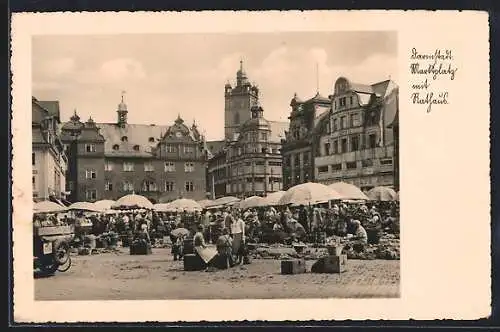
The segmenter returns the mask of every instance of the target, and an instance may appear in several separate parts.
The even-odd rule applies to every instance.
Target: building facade
[[[167,202],[182,197],[198,200],[206,198],[206,151],[203,137],[199,132],[195,123],[191,126],[186,125],[179,115],[172,126],[156,125],[128,124],[127,119],[128,109],[123,99],[117,108],[117,123],[95,123],[91,118],[83,124],[76,113],[62,128],[64,141],[70,154],[70,165],[68,175],[68,189],[71,193],[71,201],[95,201],[103,199],[115,200],[127,194],[133,193],[145,196],[153,202]]]
[[[296,94],[289,105],[292,109],[289,117],[290,125],[283,141],[281,151],[283,158],[283,186],[285,190],[298,184],[313,181],[315,173],[314,168],[314,160],[316,150],[312,147],[317,145],[318,127],[328,116],[331,109],[331,100],[322,96],[318,92],[314,97],[304,102]]]
[[[207,186],[211,194],[210,198],[217,198],[225,196],[249,197],[254,195],[263,196],[268,193],[283,190],[282,170],[281,141],[284,137],[288,122],[269,121],[264,118],[264,109],[260,106],[257,87],[249,83],[241,64],[236,76],[236,84],[234,88],[228,83],[225,87],[225,140],[221,141],[206,142],[210,153],[207,169]]]
[[[339,181],[351,183],[359,187],[363,190],[368,190],[376,186],[387,186],[394,187],[395,183],[394,165],[395,153],[394,135],[392,129],[388,128],[395,118],[398,108],[398,87],[393,81],[387,80],[371,85],[356,84],[341,76],[335,83],[334,92],[330,97],[332,104],[332,110],[330,114],[329,130],[323,133],[315,147],[317,154],[315,158],[315,177],[318,182],[327,184]]]
[[[59,105],[58,101],[40,101],[33,97],[32,102],[32,193],[34,201],[51,200],[60,203],[65,200],[66,196],[65,185],[66,187],[66,174],[68,163],[63,144],[60,138],[58,126],[60,124]]]

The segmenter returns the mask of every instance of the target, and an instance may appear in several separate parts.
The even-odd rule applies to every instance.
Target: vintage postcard
[[[488,15],[482,12],[364,11],[205,12],[109,13],[18,13],[12,18],[13,250],[14,287],[13,306],[15,322],[98,322],[288,320],[477,319],[490,316],[489,45]],[[27,175],[31,155],[32,177]]]

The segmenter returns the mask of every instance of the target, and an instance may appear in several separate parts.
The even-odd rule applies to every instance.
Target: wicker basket
[[[339,245],[341,244],[337,245],[327,245],[326,247],[328,251],[328,254],[334,256],[340,256],[342,252],[343,249],[343,245]]]

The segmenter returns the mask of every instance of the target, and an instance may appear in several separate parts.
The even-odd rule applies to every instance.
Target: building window
[[[264,166],[265,165],[265,161],[259,160],[261,161],[255,161],[255,165],[258,166]]]
[[[87,169],[86,172],[86,179],[96,179],[96,171],[93,169]]]
[[[175,163],[173,162],[165,162],[164,167],[164,171],[167,172],[175,172]]]
[[[111,181],[106,181],[105,186],[105,191],[113,191],[113,185]]]
[[[355,162],[346,162],[346,168],[349,169],[356,169],[357,167],[357,163]]]
[[[193,153],[194,150],[192,146],[187,145],[185,146],[184,147],[184,153]]]
[[[333,154],[338,154],[339,152],[338,146],[338,142],[339,141],[335,140],[333,142]]]
[[[188,192],[193,192],[194,190],[194,186],[192,181],[186,181],[185,184],[185,191]]]
[[[166,152],[169,153],[175,153],[176,151],[176,147],[173,145],[171,145],[167,144],[166,147]]]
[[[36,188],[36,180],[35,176],[32,176],[32,189],[35,190]]]
[[[351,95],[349,98],[350,102],[348,103],[351,105],[353,105],[353,98]]]
[[[359,116],[359,114],[357,113],[350,115],[350,126],[352,127],[356,127],[360,125]]]
[[[264,177],[255,177],[254,180],[256,183],[263,183],[264,181]]]
[[[113,144],[113,150],[117,151],[118,149],[119,151],[119,145],[115,144],[114,146]]]
[[[282,163],[280,162],[270,161],[268,162],[269,166],[282,166]]]
[[[171,181],[166,181],[165,184],[165,191],[168,192],[173,192],[175,189],[175,183]]]
[[[358,151],[360,146],[359,145],[359,136],[355,135],[357,136],[351,136],[351,151]]]
[[[320,166],[322,167],[318,167],[318,173],[328,173],[329,169],[329,167],[327,166]]]
[[[144,181],[143,184],[142,190],[146,192],[153,192],[157,191],[157,186],[155,182],[153,181]]]
[[[340,171],[342,168],[342,164],[339,163],[337,164],[330,165],[332,166],[332,171]]]
[[[148,141],[151,143],[154,143],[155,142],[155,138],[153,137],[149,137]]]
[[[185,172],[194,172],[194,163],[192,162],[186,162],[184,165]]]
[[[86,144],[85,147],[87,153],[94,152],[96,152],[96,145],[94,144]]]
[[[134,145],[133,149],[135,150],[133,151],[139,151],[140,149],[139,145]]]
[[[267,132],[262,132],[261,135],[261,140],[265,140],[264,141],[268,139],[268,137]]]
[[[233,118],[234,122],[232,122],[236,125],[239,125],[240,121],[240,117],[238,112],[234,114],[234,120]]]
[[[348,152],[347,147],[347,139],[342,139],[341,142],[341,146],[340,153],[344,153]]]
[[[86,199],[87,201],[96,200],[97,198],[97,190],[95,189],[89,189],[91,190],[86,190]]]
[[[144,165],[144,171],[147,172],[154,172],[154,167],[152,163],[153,162],[145,162]]]
[[[127,136],[123,136],[122,138],[121,136],[121,141],[123,142],[127,142],[128,141],[128,137]]]
[[[297,155],[295,155],[294,161],[294,165],[297,166],[301,165],[300,164],[300,157],[297,153]]]
[[[245,166],[251,166],[251,162],[245,162]]]
[[[32,165],[34,166],[36,163],[36,157],[35,153],[32,153]]]
[[[128,172],[130,172],[134,171],[134,164],[131,162],[124,162],[123,165],[123,171]]]
[[[106,160],[104,167],[105,171],[112,171],[113,169],[113,164],[111,162],[107,161]]]
[[[374,134],[370,134],[369,137],[369,148],[375,148],[377,144],[376,143],[376,135]]]
[[[384,159],[381,159],[380,161],[380,165],[392,165],[393,163],[393,162],[392,158],[388,158]]]
[[[336,131],[338,128],[338,119],[336,118],[334,119],[333,120],[333,131]]]
[[[129,181],[124,181],[123,184],[123,191],[127,192],[130,191],[134,191],[134,187],[133,183],[132,183]]]
[[[324,146],[324,155],[329,155],[330,151],[330,143],[325,143]]]
[[[343,97],[339,99],[340,107],[342,107],[346,106],[346,97]]]
[[[372,167],[373,165],[373,160],[371,159],[364,159],[366,160],[362,160],[362,167]]]
[[[341,119],[341,121],[340,128],[343,129],[347,128],[347,118],[346,116],[342,116]]]

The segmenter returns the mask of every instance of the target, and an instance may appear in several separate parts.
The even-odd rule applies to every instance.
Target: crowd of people
[[[62,215],[35,215],[34,220],[37,225],[58,224],[75,224],[75,234],[77,239],[90,234],[97,236],[104,234],[114,234],[126,245],[139,235],[146,238],[148,242],[153,243],[166,237],[170,237],[174,259],[182,258],[184,241],[188,239],[192,240],[194,248],[203,248],[210,244],[215,245],[219,254],[228,266],[244,263],[248,258],[247,243],[289,244],[300,243],[324,243],[333,237],[345,239],[350,244],[361,250],[371,241],[375,241],[382,231],[393,233],[399,235],[399,202],[383,202],[326,204],[314,206],[252,208],[244,210],[234,207],[226,207],[192,212],[122,211],[111,214],[77,212],[70,217],[66,214]],[[174,232],[181,227],[187,232]]]

